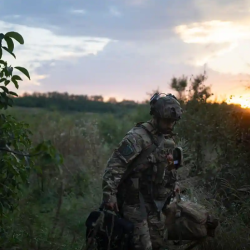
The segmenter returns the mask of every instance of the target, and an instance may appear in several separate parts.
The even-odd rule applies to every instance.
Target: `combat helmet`
[[[151,98],[150,100],[150,104],[151,108],[150,111],[150,115],[152,115],[156,118],[160,118],[167,119],[174,121],[178,121],[181,117],[182,113],[182,109],[179,102],[178,101],[174,95],[170,94],[155,93]]]

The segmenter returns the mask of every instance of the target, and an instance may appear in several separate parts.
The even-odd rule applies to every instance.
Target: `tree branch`
[[[0,148],[0,151],[3,151],[12,153],[17,155],[31,157],[39,155],[43,153],[44,152],[39,152],[35,154],[26,154],[22,152],[15,151],[7,148]]]

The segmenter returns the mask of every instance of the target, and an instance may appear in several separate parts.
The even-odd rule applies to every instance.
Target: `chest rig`
[[[150,154],[148,158],[149,166],[146,171],[142,175],[141,180],[142,186],[146,184],[147,186],[147,198],[151,197],[151,199],[155,204],[158,214],[159,214],[167,201],[172,194],[172,190],[175,182],[175,175],[176,171],[169,168],[170,163],[168,160],[168,156],[172,156],[175,145],[174,140],[170,137],[165,137],[162,135],[158,135],[151,132],[149,126],[144,127],[148,132],[151,139],[157,146],[155,150]],[[147,183],[144,183],[146,179]],[[146,124],[141,126],[148,125]]]
[[[137,124],[138,130],[135,131],[140,134],[145,144],[144,147],[145,147],[144,152],[149,150],[149,153],[142,159],[138,161],[133,163],[133,171],[129,179],[129,185],[126,185],[128,196],[127,202],[131,204],[139,202],[142,208],[144,206],[144,202],[153,202],[159,214],[164,206],[169,197],[172,194],[171,179],[174,184],[173,171],[168,170],[169,163],[167,159],[168,155],[173,154],[175,144],[172,138],[166,138],[162,135],[159,135],[156,130],[149,122]]]

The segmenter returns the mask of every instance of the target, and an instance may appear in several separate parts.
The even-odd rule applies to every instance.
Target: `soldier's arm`
[[[176,170],[176,175],[175,186],[174,191],[180,193],[181,189],[180,185],[178,180],[179,180],[178,170],[177,172]]]
[[[132,134],[127,134],[119,144],[108,161],[103,177],[102,190],[103,188],[103,201],[107,203],[117,203],[116,197],[117,189],[121,179],[130,163],[141,153],[143,145],[143,141],[141,137],[134,133]]]

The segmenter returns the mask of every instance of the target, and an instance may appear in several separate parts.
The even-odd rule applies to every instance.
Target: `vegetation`
[[[91,96],[85,98],[56,93],[40,94],[36,93],[18,98],[14,98],[15,108],[8,108],[12,103],[11,92],[1,87],[1,121],[0,126],[1,138],[0,165],[2,170],[0,191],[1,211],[1,249],[52,249],[79,250],[85,248],[85,220],[91,210],[97,208],[101,201],[101,178],[107,161],[114,147],[136,122],[150,120],[148,103],[126,105],[111,103],[104,103],[102,99],[91,100]],[[185,77],[172,79],[172,86],[182,104],[184,112],[183,119],[175,126],[176,142],[184,147],[185,167],[180,171],[183,179],[183,193],[190,199],[205,205],[220,218],[221,224],[217,231],[217,238],[206,241],[199,249],[213,249],[217,250],[226,249],[230,250],[249,249],[250,189],[250,111],[232,105],[213,103],[207,101],[212,94],[210,88],[205,85],[206,76],[202,75],[189,80]],[[0,60],[2,73],[0,83],[7,83],[3,78],[12,79],[13,74],[8,73],[5,62]],[[11,46],[8,50],[12,53]]]
[[[28,124],[17,120],[11,115],[0,113],[0,165],[1,169],[0,182],[0,232],[1,236],[0,246],[4,246],[5,250],[8,245],[12,246],[13,241],[17,240],[13,235],[15,232],[12,223],[13,214],[20,209],[19,203],[22,191],[29,188],[29,184],[30,172],[33,170],[43,175],[43,168],[50,164],[53,164],[59,168],[63,161],[61,156],[55,148],[51,145],[50,141],[42,141],[34,147],[30,139],[31,132],[28,128]],[[17,96],[17,94],[9,90],[8,85],[12,82],[16,88],[20,87],[18,81],[22,81],[22,78],[18,75],[13,73],[15,68],[30,79],[29,72],[24,68],[19,66],[13,67],[9,66],[7,62],[3,60],[3,50],[7,51],[11,55],[16,58],[14,52],[14,44],[13,39],[21,44],[25,44],[23,38],[19,33],[13,32],[9,32],[5,34],[0,33],[0,110],[5,110],[12,106],[13,102],[12,96]],[[30,158],[36,156],[35,161]],[[6,46],[2,43],[5,42]]]
[[[80,112],[97,113],[101,113],[124,114],[123,110],[130,111],[138,105],[134,101],[124,100],[122,102],[118,102],[114,99],[109,100],[112,102],[103,102],[103,96],[72,95],[67,94],[69,93],[48,92],[50,93],[38,93],[28,94],[26,93],[21,97],[15,99],[15,104],[21,107],[31,107],[44,108],[50,110],[58,110],[66,112]]]

